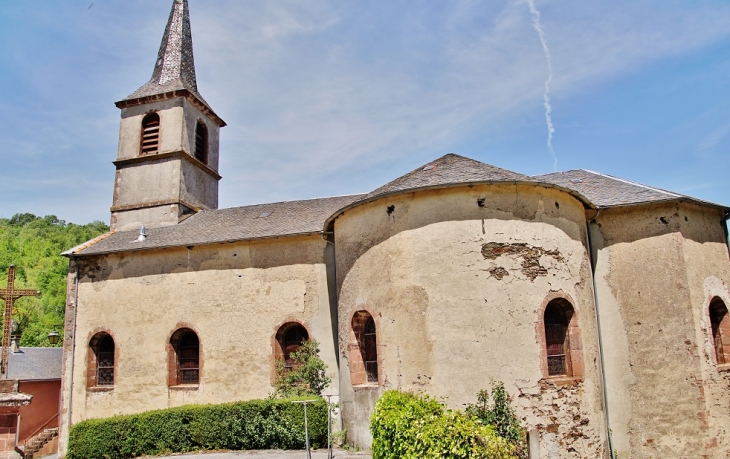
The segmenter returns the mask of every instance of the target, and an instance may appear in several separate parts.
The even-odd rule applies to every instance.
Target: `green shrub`
[[[293,449],[302,449],[305,443],[303,406],[287,400],[276,400],[270,399],[214,405],[196,405],[146,412],[140,414],[84,421],[71,427],[67,455],[67,459],[125,459],[139,456],[200,450]],[[319,399],[307,407],[310,442],[314,448],[326,446],[327,437],[327,408],[324,400]]]
[[[373,459],[430,459],[445,458],[510,459],[515,458],[513,445],[496,434],[493,427],[481,424],[474,419],[458,411],[444,410],[443,406],[431,398],[392,390],[384,393],[375,406],[370,425],[373,440],[372,447]]]
[[[492,403],[490,405],[490,393],[486,390],[481,390],[477,396],[478,404],[470,404],[465,410],[468,415],[485,425],[490,425],[494,427],[498,435],[506,439],[511,443],[516,446],[516,453],[519,458],[523,459],[527,459],[527,446],[526,437],[515,412],[511,404],[511,399],[502,382],[498,382],[492,381],[491,386],[492,389],[491,394]]]

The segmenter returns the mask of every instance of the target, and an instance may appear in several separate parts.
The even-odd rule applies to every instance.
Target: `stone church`
[[[271,393],[277,358],[283,360],[307,338],[317,339],[332,382],[327,393],[339,395],[342,425],[350,443],[369,447],[368,418],[378,397],[387,389],[426,392],[459,409],[494,379],[504,382],[528,431],[532,458],[608,458],[614,450],[619,458],[730,457],[730,262],[727,227],[730,208],[583,169],[529,177],[451,153],[365,194],[218,209],[219,131],[226,124],[197,91],[187,0],[174,1],[151,80],[117,105],[121,114],[110,232],[64,253],[70,260],[64,348],[60,451],[64,452],[69,426],[83,420],[191,404],[227,402],[265,397]]]

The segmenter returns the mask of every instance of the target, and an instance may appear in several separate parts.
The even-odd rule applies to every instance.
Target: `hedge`
[[[377,403],[371,418],[370,428],[373,437],[372,450],[372,459],[429,459],[444,458],[511,459],[516,458],[514,445],[497,435],[492,427],[483,425],[459,411],[444,410],[443,406],[431,398],[392,390],[384,393]]]
[[[303,406],[289,400],[268,399],[213,405],[192,405],[175,408],[145,412],[138,414],[83,421],[70,428],[67,459],[123,459],[146,455],[155,455],[202,450],[293,449],[303,449],[305,444]],[[327,406],[323,399],[319,399],[307,407],[310,442],[314,448],[326,446],[327,436]]]

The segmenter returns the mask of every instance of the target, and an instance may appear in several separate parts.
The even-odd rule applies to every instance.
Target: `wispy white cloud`
[[[544,101],[546,123],[548,132],[547,141],[547,146],[553,160],[553,170],[557,171],[558,160],[553,147],[552,141],[555,131],[552,119],[552,107],[550,101],[550,86],[553,79],[553,72],[551,52],[541,24],[541,17],[540,13],[535,6],[534,0],[527,0],[532,17],[532,23],[534,28],[537,32],[547,61],[548,75],[544,84],[545,88],[543,97]]]
[[[708,136],[699,143],[697,147],[700,150],[706,150],[716,146],[730,134],[730,121],[718,128],[714,131]]]
[[[600,4],[577,1],[539,2],[541,38],[550,36],[550,48],[535,39],[531,12],[522,0],[506,0],[502,3],[461,0],[445,4],[405,2],[339,2],[332,0],[257,2],[190,0],[199,86],[204,97],[229,124],[222,133],[221,206],[229,206],[255,202],[367,191],[371,187],[393,177],[393,170],[408,170],[452,149],[455,144],[470,136],[489,135],[489,128],[507,119],[521,119],[516,125],[529,126],[542,98],[551,135],[554,128],[550,109],[575,94],[645,68],[661,60],[694,51],[729,36],[730,5],[718,2],[687,5],[656,1]],[[44,52],[42,65],[23,41],[14,42],[16,70],[29,87],[28,94],[42,95],[40,105],[53,106],[48,115],[34,121],[46,123],[46,128],[24,130],[32,116],[13,119],[29,98],[5,100],[0,120],[0,139],[23,157],[54,157],[58,147],[79,159],[74,166],[63,165],[60,170],[88,176],[112,175],[118,126],[113,101],[129,94],[149,79],[170,3],[132,0],[125,2],[96,2],[93,9],[47,8],[27,28],[27,41],[37,41]],[[38,0],[28,0],[28,7],[18,9],[18,21],[39,5]],[[97,210],[104,219],[112,196],[109,182],[107,204]],[[545,81],[546,52],[552,77]],[[59,172],[51,169],[35,172],[41,177]],[[0,170],[0,196],[6,189],[2,184],[6,173]],[[501,158],[484,154],[483,160],[498,162]],[[558,110],[555,125],[561,127]]]

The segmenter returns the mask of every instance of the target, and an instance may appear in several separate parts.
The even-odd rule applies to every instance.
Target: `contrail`
[[[553,147],[552,142],[553,135],[555,131],[551,117],[552,109],[550,101],[550,87],[553,77],[553,73],[551,53],[543,30],[541,24],[541,17],[540,13],[536,8],[533,0],[527,0],[532,17],[532,23],[533,27],[538,33],[547,62],[548,72],[548,76],[545,82],[544,101],[546,123],[548,132],[547,145],[553,160],[553,168],[557,171],[557,164],[558,160]]]

